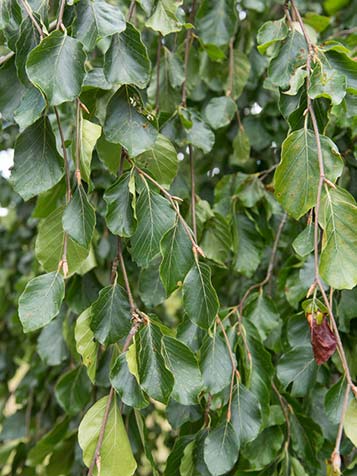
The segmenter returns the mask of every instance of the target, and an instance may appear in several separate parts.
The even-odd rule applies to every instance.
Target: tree
[[[255,0],[150,1],[98,0],[60,1],[2,0],[0,7],[1,50],[0,69],[1,150],[15,149],[10,180],[1,177],[0,259],[1,333],[1,474],[61,476],[79,475],[124,476],[147,474],[173,476],[265,475],[274,476],[354,475],[357,467],[356,339],[357,297],[357,206],[356,127],[357,69],[356,0],[319,2]]]

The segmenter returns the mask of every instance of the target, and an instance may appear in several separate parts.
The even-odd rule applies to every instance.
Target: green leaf
[[[81,120],[80,133],[80,170],[82,178],[88,183],[90,182],[91,166],[92,157],[93,151],[97,141],[101,135],[101,126],[93,123],[85,119]]]
[[[291,394],[294,396],[301,397],[306,395],[316,378],[317,366],[314,359],[311,346],[297,346],[292,349],[282,356],[277,367],[277,375],[282,384],[286,387],[292,382]]]
[[[62,362],[66,360],[68,356],[68,352],[66,344],[63,337],[63,317],[60,315],[43,328],[38,338],[37,345],[37,351],[42,361],[49,366],[56,366],[62,364]]]
[[[137,465],[132,452],[130,444],[118,406],[115,395],[110,409],[101,449],[101,469],[100,476],[111,476],[117,472],[120,467],[120,476],[129,476],[133,475],[136,469]],[[108,397],[103,397],[92,406],[85,415],[79,426],[78,433],[78,440],[83,452],[83,460],[86,466],[89,467],[93,459],[106,406]],[[97,469],[95,469],[93,474],[97,475]]]
[[[183,343],[172,337],[164,336],[162,340],[163,346],[163,352],[166,359],[168,368],[170,369],[174,377],[175,381],[171,396],[178,402],[185,405],[194,404],[198,402],[198,394],[200,393],[202,386],[202,379],[196,358],[192,351]]]
[[[140,100],[134,90],[129,90],[124,87],[117,91],[108,104],[106,117],[104,127],[104,132],[108,141],[114,143],[118,143],[125,147],[130,157],[134,157],[145,151],[150,149],[153,145],[156,139],[158,132],[145,116],[138,112],[137,108],[140,106]]]
[[[68,418],[63,418],[65,419],[60,419],[56,422],[55,422],[50,431],[40,438],[27,454],[27,459],[26,463],[31,467],[35,467],[44,461],[47,456],[52,453],[58,444],[63,440],[66,435],[68,428],[69,422]]]
[[[181,458],[181,460],[179,468],[179,474],[182,476],[193,476],[196,474],[194,460],[194,452],[196,444],[196,440],[189,442],[184,449]]]
[[[1,84],[0,95],[0,108],[2,116],[6,119],[12,119],[14,112],[20,104],[24,89],[23,85],[22,85],[17,76],[17,73],[13,58],[5,63],[0,69],[0,80]],[[8,92],[11,91],[11,94]]]
[[[160,266],[160,277],[168,295],[170,295],[183,280],[192,266],[194,261],[194,258],[192,250],[192,244],[181,222],[177,219],[175,224],[163,237],[160,243],[162,258]]]
[[[90,327],[91,317],[91,308],[85,309],[78,318],[75,325],[75,332],[76,348],[77,352],[82,356],[83,363],[87,368],[88,377],[89,377],[92,383],[94,383],[95,379],[97,364],[98,345],[94,338],[94,334]]]
[[[113,234],[125,237],[130,237],[134,233],[136,224],[130,188],[130,182],[132,179],[131,173],[126,173],[121,176],[105,191],[104,198],[107,204],[106,215],[106,222],[109,229]]]
[[[263,245],[261,239],[258,234],[254,223],[245,215],[239,213],[234,215],[233,220],[233,239],[234,251],[233,266],[236,271],[250,278],[256,270],[260,263]]]
[[[89,201],[86,193],[82,185],[79,183],[69,203],[66,207],[62,218],[63,228],[66,233],[75,241],[80,245],[88,249],[89,247],[93,236],[96,218],[95,211]]]
[[[163,403],[167,403],[174,386],[174,378],[171,372],[166,365],[163,357],[161,353],[161,342],[163,335],[159,327],[151,322],[149,322],[140,330],[138,335],[137,356],[137,361],[140,384],[143,390],[151,397]]]
[[[241,453],[249,463],[250,470],[261,470],[266,466],[270,465],[277,457],[284,440],[284,434],[278,426],[267,427],[262,433],[261,432],[253,442],[242,448]],[[265,443],[269,441],[269,445]]]
[[[354,397],[350,402],[346,412],[344,423],[344,431],[346,435],[351,441],[356,448],[357,446],[357,402]]]
[[[45,100],[42,94],[32,85],[25,89],[20,103],[18,107],[14,113],[14,118],[19,126],[20,132],[22,132],[41,118],[41,116],[45,107]]]
[[[269,68],[269,78],[273,84],[283,89],[287,89],[289,86],[290,77],[298,67],[302,65],[306,62],[307,54],[307,49],[306,42],[302,34],[295,29],[289,32],[289,33],[280,50],[278,55],[272,59]]]
[[[52,272],[33,278],[27,285],[19,300],[19,317],[25,333],[34,331],[43,327],[49,323],[52,319],[58,315],[64,296],[64,280],[61,274],[57,272]]]
[[[214,129],[218,129],[227,125],[231,122],[237,110],[235,102],[230,97],[226,96],[222,96],[211,99],[206,106],[204,112],[205,119],[210,126]]]
[[[101,290],[97,299],[91,306],[91,328],[97,340],[102,344],[106,345],[115,343],[120,339],[127,336],[130,330],[130,308],[125,290],[117,284],[105,287]]]
[[[128,355],[127,353],[122,353],[117,359],[111,371],[110,378],[111,383],[123,402],[127,405],[138,409],[145,408],[149,403],[145,397],[134,375],[130,372],[127,361]]]
[[[200,39],[206,44],[212,44],[218,46],[223,46],[228,44],[230,39],[233,35],[234,31],[237,14],[235,4],[233,0],[203,0],[197,13],[196,18],[196,23]]]
[[[55,395],[57,400],[66,413],[70,415],[76,415],[81,412],[88,403],[89,403],[91,395],[90,396],[91,386],[85,368],[81,365],[79,368],[71,370],[61,375],[55,387]]]
[[[259,401],[253,393],[243,385],[239,384],[233,396],[232,405],[232,418],[231,422],[240,443],[242,445],[253,440],[258,436],[262,422],[261,411]]]
[[[139,277],[139,293],[140,297],[144,304],[148,307],[153,307],[158,305],[164,302],[166,298],[166,293],[161,281],[160,276],[159,270],[159,266],[161,259],[159,257],[151,262],[147,268],[141,269]]]
[[[214,216],[207,221],[204,226],[204,230],[200,245],[204,252],[206,257],[224,267],[229,254],[232,242],[231,229],[229,225],[223,216],[214,212]]]
[[[200,366],[203,378],[204,387],[210,394],[214,395],[220,392],[230,384],[232,372],[232,365],[226,344],[216,331],[212,336],[206,335],[200,350]]]
[[[132,84],[142,89],[145,88],[150,78],[150,70],[151,66],[146,47],[142,41],[140,33],[134,26],[128,23],[126,28],[123,32],[113,35],[110,46],[105,56],[104,69],[104,73],[108,81],[113,84],[119,85]]]
[[[126,27],[125,19],[118,5],[112,5],[104,0],[82,0],[76,4],[76,11],[77,15],[75,25],[75,30],[76,36],[83,44],[88,51],[94,50],[95,45],[98,40],[124,31]]]
[[[84,64],[86,57],[81,42],[57,30],[42,40],[40,44],[32,50],[28,57],[26,65],[26,72],[31,82],[44,93],[49,104],[54,106],[68,101],[72,101],[79,96],[85,73]]]
[[[206,438],[204,445],[204,460],[210,473],[213,476],[218,476],[226,473],[232,469],[238,458],[239,444],[236,434],[231,423],[226,421],[225,423],[211,431]]]
[[[158,0],[154,12],[151,16],[147,21],[145,25],[155,31],[159,32],[164,36],[168,35],[168,34],[180,31],[182,27],[181,23],[176,16],[178,8],[183,2],[182,0]]]
[[[264,341],[270,334],[281,322],[279,314],[272,300],[261,293],[252,294],[246,305],[244,314],[246,318],[253,322],[259,334],[260,338]]]
[[[158,134],[155,142],[149,150],[135,158],[135,163],[141,168],[145,169],[164,187],[169,188],[177,173],[178,167],[178,160],[176,151],[170,140],[161,134]]]
[[[233,153],[229,159],[231,165],[241,166],[248,162],[250,158],[250,147],[251,149],[249,137],[244,128],[239,127],[236,135],[233,141]]]
[[[63,247],[64,233],[62,223],[62,218],[65,207],[58,207],[39,224],[35,248],[36,256],[38,260],[42,265],[46,271],[56,271],[63,254]],[[69,236],[68,240],[67,257],[68,266],[70,275],[79,270],[86,259],[89,251],[75,242]]]
[[[306,129],[300,129],[289,134],[282,145],[281,162],[276,170],[274,178],[275,194],[278,200],[292,217],[299,219],[316,204],[317,193],[319,178],[319,170],[316,141],[313,131]],[[320,135],[320,138],[326,177],[333,182],[341,175],[343,167],[343,163],[337,148],[333,142],[326,136]],[[302,176],[306,178],[302,183],[301,179]]]
[[[241,95],[250,75],[251,67],[251,63],[249,59],[246,54],[239,50],[234,50],[233,55],[233,80],[231,85],[228,76],[225,86],[226,91],[229,91],[232,85],[231,93],[231,97],[236,101]]]
[[[184,308],[190,320],[200,327],[207,329],[211,326],[215,319],[219,304],[218,298],[215,290],[211,282],[211,271],[208,265],[197,260],[193,265],[191,269],[185,278],[183,285],[183,296]]]
[[[309,255],[314,249],[314,226],[311,222],[304,229],[295,239],[292,244],[295,251],[298,255],[303,257]]]
[[[347,81],[345,76],[331,66],[326,58],[321,60],[314,68],[311,77],[311,83],[308,92],[309,96],[313,99],[320,97],[331,99],[332,104],[336,105],[341,103],[346,94]]]
[[[167,199],[150,189],[148,184],[145,180],[136,204],[137,224],[136,230],[131,239],[132,249],[132,257],[139,266],[147,267],[150,261],[157,256],[160,251],[160,242],[163,235],[173,226],[175,214]]]
[[[320,225],[323,229],[322,250],[320,260],[319,270],[322,278],[332,287],[338,289],[352,289],[357,283],[357,256],[356,252],[357,240],[357,231],[356,227],[357,219],[357,206],[355,201],[351,195],[345,190],[339,187],[335,189],[326,189],[326,190],[321,202],[321,212],[319,218]]]
[[[347,83],[347,91],[348,91],[356,95],[357,91],[357,66],[356,62],[350,57],[346,54],[341,52],[331,50],[326,52],[327,61],[331,68],[333,68],[339,72],[346,77]]]
[[[258,50],[261,54],[265,54],[265,53],[269,47],[277,42],[284,40],[288,34],[288,29],[285,18],[275,21],[269,21],[265,23],[259,28],[257,36]]]
[[[342,409],[346,390],[347,386],[345,377],[341,377],[327,392],[325,396],[324,403],[324,408],[327,415],[329,419],[332,423],[336,425],[340,422],[341,418]]]
[[[206,155],[212,150],[215,140],[214,134],[210,128],[201,118],[198,114],[191,111],[190,118],[192,120],[192,124],[191,128],[187,130],[187,141],[194,146],[202,150]]]
[[[56,145],[55,137],[48,119],[44,117],[40,119],[19,135],[15,145],[14,162],[14,166],[11,176],[11,183],[15,191],[20,194],[23,199],[27,200],[53,187],[63,177],[63,161],[57,150]],[[35,156],[36,160],[32,160]]]
[[[97,141],[96,146],[96,150],[99,158],[107,167],[112,174],[116,176],[118,172],[120,163],[121,153],[121,146],[117,144],[112,144],[106,140],[103,133]]]
[[[30,85],[32,86],[28,79],[25,68],[27,57],[30,51],[37,46],[40,40],[39,34],[33,24],[29,16],[22,21],[18,38],[16,42],[16,51],[15,62],[18,73],[18,77],[23,84],[27,86]]]

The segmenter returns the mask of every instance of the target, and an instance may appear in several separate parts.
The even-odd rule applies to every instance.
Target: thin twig
[[[249,378],[252,372],[253,366],[252,354],[251,356],[251,354],[249,345],[247,340],[245,328],[242,322],[242,317],[238,310],[239,309],[233,309],[233,311],[236,315],[237,316],[238,328],[238,336],[241,336],[243,343],[244,348],[246,353],[249,365]]]
[[[5,55],[0,57],[0,65],[1,65],[14,56],[16,54],[12,51],[9,52],[9,53]]]
[[[71,191],[70,174],[69,165],[64,135],[62,126],[57,106],[54,106],[54,109],[59,132],[60,136],[64,162],[65,171],[66,189],[66,203],[67,206],[71,199]],[[63,241],[63,251],[62,258],[58,266],[58,270],[62,269],[63,271],[64,277],[66,277],[68,273],[67,251],[68,243],[68,235],[65,231]]]
[[[184,80],[182,86],[182,92],[181,103],[183,107],[186,107],[187,99],[187,84],[188,70],[188,66],[190,51],[193,39],[192,28],[189,28],[187,31],[185,41],[184,65]],[[193,0],[192,3],[189,19],[189,23],[193,23],[195,15],[196,5],[196,0]]]
[[[191,144],[190,143],[188,147],[189,149],[190,170],[191,186],[191,207],[192,223],[192,227],[195,241],[197,241],[197,235],[196,212],[196,197],[195,174],[195,167],[194,162],[193,149]]]
[[[76,167],[75,174],[77,181],[78,187],[81,183],[80,160],[81,150],[81,123],[82,115],[80,102],[78,98],[77,97],[76,104],[76,155],[75,159],[76,163]]]
[[[130,5],[127,17],[127,20],[129,23],[135,10],[136,4],[136,0],[132,0],[130,4]]]
[[[278,247],[282,231],[286,222],[287,217],[287,213],[284,213],[279,225],[274,242],[268,266],[267,272],[265,278],[261,282],[251,285],[244,294],[240,302],[236,308],[239,312],[241,316],[242,314],[244,305],[247,299],[253,290],[258,289],[256,288],[261,288],[267,284],[271,280]]]
[[[127,293],[131,311],[132,316],[135,311],[136,311],[137,307],[135,304],[131,290],[130,284],[129,282],[125,264],[123,256],[122,246],[122,242],[121,237],[118,237],[117,248],[117,254],[123,277]]]
[[[28,4],[27,0],[20,0],[25,10],[32,22],[34,26],[38,32],[41,40],[43,39],[43,31],[41,27],[34,16],[33,12],[30,5]]]
[[[336,438],[335,446],[331,456],[331,460],[334,471],[339,474],[341,466],[340,448],[341,444],[344,423],[349,399],[349,395],[351,388],[349,384],[347,383],[344,399],[341,411],[341,415],[339,423],[338,430]]]
[[[58,19],[56,25],[56,29],[58,30],[62,28],[63,26],[63,20],[64,10],[66,2],[66,0],[61,0],[61,3],[59,11]]]
[[[287,435],[285,444],[285,448],[288,449],[290,443],[291,437],[291,425],[289,415],[289,410],[290,410],[289,406],[282,396],[273,381],[272,383],[272,387],[274,391],[277,396],[285,418],[287,430]]]
[[[228,87],[226,92],[226,96],[231,96],[233,88],[233,81],[234,61],[234,47],[233,49],[234,43],[234,36],[232,36],[229,43],[229,66],[228,83]]]
[[[156,88],[155,105],[155,109],[157,115],[159,111],[160,93],[160,73],[161,57],[162,41],[160,32],[159,31],[158,38],[157,54],[156,63]]]
[[[226,344],[226,345],[229,355],[232,367],[229,398],[226,418],[227,422],[230,422],[231,418],[231,411],[233,395],[234,381],[234,380],[236,373],[237,368],[236,367],[236,360],[233,353],[229,339],[223,324],[221,320],[217,314],[216,319],[216,321],[219,325],[222,331]]]

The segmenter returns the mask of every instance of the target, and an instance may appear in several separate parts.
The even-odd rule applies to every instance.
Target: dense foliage
[[[298,1],[246,0],[74,0],[0,0],[0,144],[2,150],[15,150],[10,180],[0,176],[0,408],[0,475],[99,476],[155,475],[178,476],[287,476],[356,475],[357,467],[357,327],[357,204],[357,0]]]

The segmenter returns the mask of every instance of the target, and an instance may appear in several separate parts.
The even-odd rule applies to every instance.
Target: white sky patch
[[[261,110],[262,112],[262,107],[256,102],[252,105],[251,109],[251,113],[252,115],[256,115],[260,114]]]
[[[1,175],[5,178],[9,178],[11,173],[10,170],[14,163],[14,149],[8,149],[6,150],[1,150],[0,153],[0,171]]]
[[[177,155],[178,160],[180,161],[184,160],[184,154],[181,152],[180,151]]]
[[[8,208],[0,207],[0,217],[5,217],[7,216],[9,212]]]
[[[239,18],[241,21],[246,19],[247,15],[247,12],[243,10],[239,11]]]

